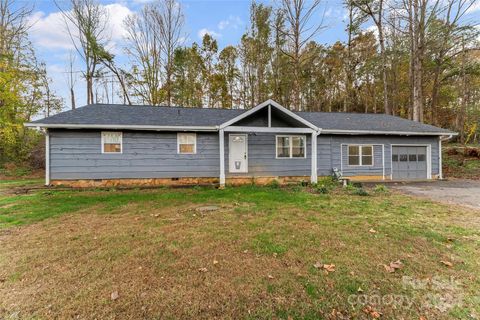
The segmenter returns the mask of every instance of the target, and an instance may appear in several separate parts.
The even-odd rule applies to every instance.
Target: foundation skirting
[[[67,180],[51,180],[50,184],[54,186],[64,186],[76,188],[109,187],[126,187],[143,186],[147,187],[158,186],[184,186],[207,185],[219,185],[219,177],[207,177],[205,178],[153,178],[131,179],[89,179]],[[226,177],[226,185],[230,185],[235,186],[248,184],[265,185],[276,181],[280,184],[286,184],[299,183],[303,181],[309,182],[311,177],[303,176],[275,177],[251,177],[239,176],[237,177]]]

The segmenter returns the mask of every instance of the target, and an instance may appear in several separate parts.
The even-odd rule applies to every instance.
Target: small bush
[[[345,190],[349,191],[353,191],[357,189],[358,188],[353,185],[355,184],[349,183],[348,183],[345,188]]]
[[[467,147],[464,150],[464,156],[467,157],[473,157],[480,158],[480,150],[479,148]]]
[[[338,184],[337,183],[332,177],[327,177],[320,179],[317,183],[313,185],[315,191],[321,194],[328,194],[328,193],[336,188]]]
[[[328,194],[330,191],[327,187],[322,185],[323,186],[318,186],[316,187],[316,191],[321,194]]]
[[[20,177],[25,176],[31,174],[31,169],[24,165],[18,165],[12,162],[10,162],[3,165],[3,169],[0,170],[0,174],[2,174],[9,177]]]
[[[449,147],[446,151],[446,154],[451,155],[456,155],[458,154],[458,150],[454,147],[450,148]]]
[[[353,192],[354,195],[363,196],[369,196],[369,194],[365,189],[361,188],[356,188]]]
[[[363,187],[362,183],[358,182],[353,182],[352,185],[356,188],[363,188]]]
[[[309,182],[304,180],[303,179],[300,183],[301,186],[304,187],[308,186],[309,184]]]
[[[280,184],[278,180],[276,179],[273,180],[267,184],[268,187],[276,189],[280,188]]]
[[[388,193],[389,191],[387,187],[385,185],[379,184],[380,185],[376,185],[374,189],[374,192],[379,193]]]

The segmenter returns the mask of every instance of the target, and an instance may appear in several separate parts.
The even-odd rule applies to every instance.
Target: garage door
[[[427,179],[427,147],[421,146],[392,146],[392,173],[393,179]]]

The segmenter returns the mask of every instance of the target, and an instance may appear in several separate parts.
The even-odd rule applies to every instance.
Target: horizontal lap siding
[[[257,133],[248,135],[248,173],[228,173],[229,161],[229,150],[228,148],[229,134],[225,134],[225,165],[227,177],[236,176],[310,176],[311,168],[311,142],[310,135],[306,135],[307,139],[307,144],[306,148],[307,158],[276,159],[276,134],[270,133]]]
[[[57,130],[50,130],[50,170],[52,179],[104,179],[129,178],[219,177],[219,154],[218,133],[197,133],[197,155],[177,155],[176,132],[151,132],[123,131],[123,154],[101,154],[101,131]],[[366,136],[331,135],[319,135],[317,142],[317,152],[318,176],[331,175],[333,167],[342,168],[340,147],[343,143],[343,174],[347,176],[358,175],[383,175],[381,143],[385,145],[385,175],[390,178],[391,170],[391,144],[431,144],[432,160],[432,175],[438,175],[438,137]],[[225,133],[225,168],[227,176],[310,176],[311,164],[311,135],[307,134],[307,158],[276,159],[275,140],[276,134],[270,133],[248,134],[249,173],[232,174],[228,172],[229,163],[228,150],[229,136]],[[379,145],[374,147],[374,167],[349,167],[347,161],[347,144],[368,144]]]
[[[366,135],[362,136],[340,135],[320,135],[318,138],[318,148],[317,152],[318,172],[319,176],[332,174],[332,168],[338,168],[339,170],[343,167],[342,172],[345,176],[366,175],[383,175],[382,148],[384,144],[385,174],[386,177],[390,177],[391,171],[391,145],[399,144],[410,145],[418,144],[431,146],[432,175],[437,175],[439,171],[438,150],[438,137],[422,136],[382,136]],[[374,166],[348,166],[348,155],[347,144],[369,144],[374,145]],[[329,156],[325,155],[328,151]],[[343,148],[340,147],[343,143]],[[342,158],[343,164],[341,162]]]
[[[218,134],[212,133],[197,133],[197,155],[177,155],[177,133],[149,132],[123,132],[123,154],[101,154],[101,131],[51,131],[50,135],[51,157],[51,179],[101,179],[124,178],[159,178],[192,177],[218,177],[219,156]]]

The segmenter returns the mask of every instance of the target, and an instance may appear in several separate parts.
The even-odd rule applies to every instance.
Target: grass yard
[[[27,319],[73,318],[84,319],[211,319],[216,318],[249,319],[479,319],[480,312],[480,213],[392,193],[381,188],[369,191],[367,197],[357,190],[335,189],[324,195],[300,186],[286,188],[249,186],[219,190],[211,188],[138,190],[38,191],[30,194],[14,195],[9,192],[15,182],[0,182],[0,318]],[[403,265],[394,264],[399,259]]]

